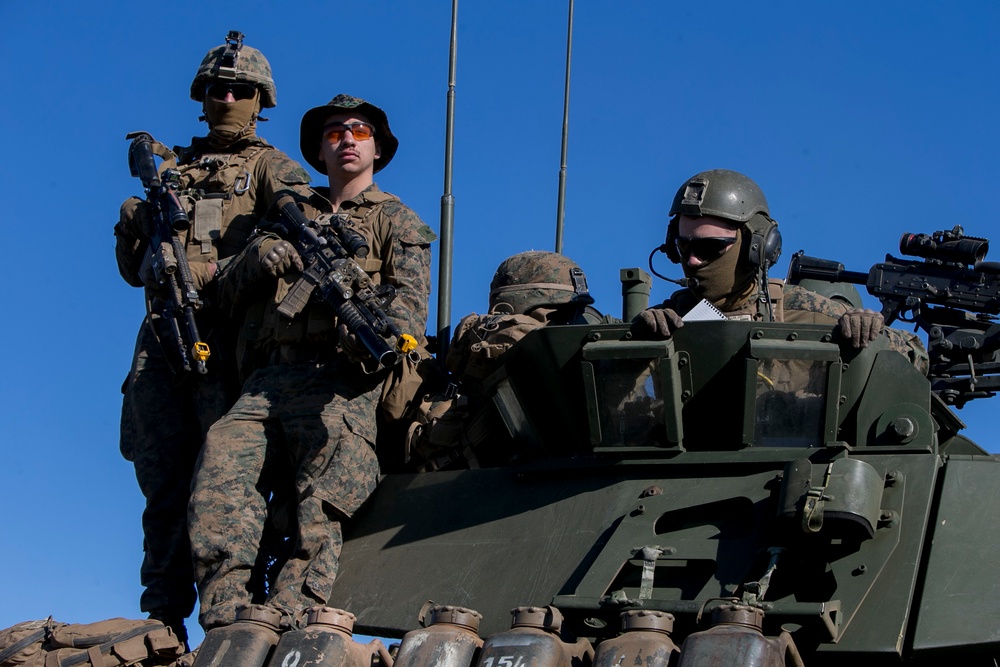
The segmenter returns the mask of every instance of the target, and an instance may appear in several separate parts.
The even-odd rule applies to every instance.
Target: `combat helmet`
[[[513,313],[524,314],[538,307],[571,304],[586,306],[595,302],[589,292],[584,272],[574,261],[560,254],[543,251],[528,251],[513,256],[503,261],[497,269],[490,286],[490,312],[496,312],[497,305],[509,306]]]
[[[742,224],[747,222],[757,213],[769,214],[768,204],[760,187],[752,180],[741,173],[724,169],[715,169],[696,174],[681,185],[674,198],[669,216],[684,215],[696,218],[706,216],[713,216]]]
[[[206,85],[213,80],[250,82],[259,89],[261,108],[271,108],[276,106],[276,90],[269,62],[259,50],[243,45],[244,34],[237,31],[230,31],[226,37],[225,43],[210,50],[203,59],[200,65],[190,88],[190,98],[198,102],[204,102]]]
[[[399,142],[390,129],[386,113],[380,108],[362,99],[344,94],[339,94],[326,104],[312,108],[305,113],[300,124],[300,149],[305,160],[320,173],[327,174],[326,164],[318,157],[319,147],[326,119],[334,114],[356,112],[368,118],[375,127],[374,139],[378,142],[380,152],[379,157],[374,160],[373,173],[377,173],[391,161],[398,148]]]
[[[747,257],[753,266],[765,269],[776,262],[781,252],[781,236],[775,221],[771,218],[767,201],[760,187],[750,178],[738,172],[725,169],[714,169],[699,173],[686,180],[680,187],[674,197],[669,213],[671,217],[663,250],[673,263],[681,263],[681,258],[675,244],[678,233],[678,220],[681,215],[696,218],[711,216],[732,222],[734,227],[747,227],[751,234]]]

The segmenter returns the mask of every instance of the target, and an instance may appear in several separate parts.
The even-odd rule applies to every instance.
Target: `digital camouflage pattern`
[[[203,102],[207,83],[214,79],[244,81],[255,84],[261,92],[261,108],[271,108],[276,106],[276,90],[269,62],[259,50],[240,43],[233,72],[226,71],[223,67],[223,59],[230,48],[229,44],[223,44],[210,50],[203,59],[192,82],[190,89],[190,98],[198,102]]]
[[[195,139],[191,147],[176,149],[179,156],[162,163],[161,169],[176,166],[181,173],[179,195],[192,221],[186,237],[187,255],[198,286],[207,303],[198,315],[199,330],[214,333],[208,340],[213,352],[206,377],[176,377],[157,337],[158,313],[162,306],[156,289],[145,289],[152,313],[140,326],[131,370],[124,386],[120,445],[124,457],[134,462],[137,480],[147,502],[143,514],[144,558],[140,573],[144,588],[139,609],[169,623],[181,633],[181,621],[194,609],[195,589],[186,524],[189,492],[196,457],[210,425],[225,414],[239,392],[231,354],[234,342],[225,335],[211,302],[214,287],[212,263],[225,262],[243,249],[253,228],[277,191],[292,189],[307,192],[308,174],[294,161],[262,140],[253,138],[235,144],[229,153],[210,152],[206,139]],[[139,271],[149,254],[144,222],[150,217],[144,202],[133,197],[123,204],[119,222],[115,227],[117,263],[122,277],[133,286],[143,286]]]
[[[801,279],[797,284],[804,288],[822,295],[837,301],[840,301],[855,308],[863,308],[864,304],[861,294],[853,284],[841,282],[830,282],[821,280],[805,279]]]
[[[557,306],[570,303],[588,305],[595,302],[589,293],[585,275],[577,263],[562,254],[543,251],[528,251],[513,256],[505,260],[498,266],[490,286],[490,312],[497,311],[498,304],[508,304],[512,313],[523,314],[541,306]]]
[[[291,321],[277,312],[277,306],[298,277],[296,271],[274,279],[260,267],[261,248],[276,236],[266,232],[257,237],[219,276],[219,301],[226,314],[246,313],[239,341],[242,374],[248,378],[234,408],[209,431],[190,503],[190,532],[201,601],[200,621],[206,629],[234,621],[237,607],[250,601],[249,576],[257,554],[269,493],[283,493],[281,478],[294,478],[294,546],[269,595],[268,604],[293,612],[327,601],[335,577],[341,537],[338,520],[350,517],[374,489],[379,471],[374,449],[376,408],[384,373],[368,375],[340,349],[335,314],[326,304],[313,301]],[[340,209],[371,245],[368,257],[357,261],[375,282],[395,285],[398,294],[385,313],[404,331],[424,340],[430,285],[430,244],[436,237],[415,213],[396,198],[372,185]],[[307,214],[321,224],[332,211],[329,202],[317,193],[310,199]]]
[[[268,604],[292,613],[327,600],[334,582],[342,539],[338,520],[352,515],[375,488],[379,470],[374,448],[374,426],[379,383],[341,355],[326,363],[276,364],[254,371],[235,405],[209,432],[192,493],[190,519],[193,553],[202,609],[199,620],[206,629],[234,622],[238,608],[252,599],[251,572],[258,555],[268,511],[267,493],[271,491],[295,494],[289,516],[275,519],[293,526],[294,546],[289,559],[281,568],[268,595]],[[284,487],[294,479],[294,489]]]

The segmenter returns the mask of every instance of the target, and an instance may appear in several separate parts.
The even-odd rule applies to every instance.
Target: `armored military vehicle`
[[[983,262],[988,241],[967,237],[958,229],[929,235],[905,235],[901,250],[920,259],[887,259],[867,273],[852,273],[835,263],[796,255],[792,272],[799,277],[862,283],[882,301],[887,318],[914,322],[927,333],[931,367],[926,376],[881,338],[862,350],[840,344],[836,331],[826,326],[726,321],[690,322],[667,341],[633,341],[627,324],[552,326],[532,331],[507,353],[503,366],[488,379],[483,401],[496,429],[478,468],[388,474],[350,528],[331,605],[357,614],[356,631],[395,638],[415,629],[420,609],[431,599],[440,618],[489,638],[475,665],[585,664],[593,653],[571,649],[586,639],[598,651],[594,664],[786,665],[994,664],[1000,650],[1000,492],[1000,460],[960,434],[965,424],[950,407],[993,395],[1000,378],[1000,266]],[[639,269],[622,270],[625,322],[645,304],[649,278]],[[547,663],[536,648],[540,636],[563,642],[568,651]],[[654,636],[661,648],[620,648]]]

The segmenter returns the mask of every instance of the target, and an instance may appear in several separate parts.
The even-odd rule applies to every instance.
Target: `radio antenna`
[[[449,77],[447,97],[444,178],[444,191],[441,200],[439,274],[438,287],[437,328],[438,359],[444,360],[450,341],[453,238],[454,216],[454,198],[452,194],[452,168],[457,50],[457,24],[458,0],[453,0],[449,61]]]
[[[565,200],[565,188],[567,168],[568,126],[570,95],[570,74],[571,64],[574,0],[569,0],[567,36],[567,43],[564,96],[564,108],[562,128],[562,136],[561,159],[559,175],[555,248],[556,253],[562,254]]]

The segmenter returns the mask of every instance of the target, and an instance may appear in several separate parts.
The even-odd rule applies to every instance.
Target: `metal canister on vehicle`
[[[484,643],[478,633],[482,617],[479,612],[462,607],[446,605],[429,605],[423,607],[418,617],[422,628],[408,632],[404,637],[396,657],[395,667],[471,667]]]
[[[560,635],[563,617],[560,611],[552,606],[541,607],[523,606],[512,610],[513,619],[511,629],[491,636],[484,644],[476,667],[586,667],[592,664],[594,650],[589,640],[582,638],[573,643],[565,642]]]
[[[349,667],[371,667],[375,662],[372,657],[378,655],[381,667],[392,667],[393,661],[382,642],[376,638],[366,645],[353,641],[353,630],[356,617],[351,612],[324,606],[316,606],[307,610],[307,627],[284,633],[274,651],[268,667],[306,667],[310,666]]]
[[[672,614],[653,610],[632,610],[621,613],[623,634],[603,641],[597,647],[594,663],[594,667],[611,667],[640,664],[646,667],[665,667],[669,664],[672,654],[679,650],[670,637],[673,627],[674,618]]]
[[[238,610],[236,621],[228,625],[211,629],[198,650],[193,667],[260,667],[266,663],[279,639],[279,626],[282,615],[276,609],[263,605],[247,605]]]

